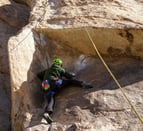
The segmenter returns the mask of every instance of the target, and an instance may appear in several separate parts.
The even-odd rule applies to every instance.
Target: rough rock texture
[[[2,131],[6,131],[11,129],[11,97],[10,80],[9,59],[8,46],[8,42],[10,38],[10,37],[15,36],[19,29],[20,29],[28,23],[29,11],[28,11],[29,9],[25,6],[17,4],[13,2],[11,3],[10,1],[6,0],[1,0],[0,3],[0,130]]]
[[[41,27],[62,28],[70,27],[70,28],[74,27],[93,26],[97,27],[116,28],[142,28],[143,26],[143,17],[142,12],[143,14],[143,10],[142,6],[143,6],[142,0],[127,0],[126,2],[121,0],[61,0],[55,1],[57,0],[51,0],[47,1],[41,0],[36,3],[33,12],[34,10],[34,13],[40,14],[43,9],[40,7],[43,1],[44,5],[48,11],[45,12],[45,16],[43,22],[41,23]],[[39,12],[35,11],[37,9],[39,9]]]
[[[132,111],[131,108],[107,72],[98,58],[86,33],[85,26],[88,30],[95,43],[111,69],[121,84],[127,95],[136,108],[143,117],[143,86],[142,88],[143,80],[143,67],[142,59],[143,57],[143,4],[142,0],[130,0],[126,1],[118,0],[37,0],[20,0],[9,1],[7,0],[1,0],[0,5],[0,27],[1,32],[0,57],[0,79],[1,77],[0,95],[5,101],[0,102],[0,115],[5,113],[6,117],[0,117],[0,124],[4,118],[6,125],[1,124],[1,129],[5,128],[7,131],[10,125],[10,95],[12,103],[11,109],[12,123],[12,129],[15,131],[19,131],[23,130],[28,131],[32,130],[45,131],[49,130],[54,131],[112,131],[129,131],[142,131],[143,127],[142,124]],[[77,79],[78,79],[90,82],[94,85],[94,89],[86,90],[76,87],[70,87],[66,89],[63,89],[57,97],[55,112],[52,117],[56,121],[51,125],[46,124],[42,117],[43,111],[43,95],[40,91],[40,82],[36,76],[37,73],[43,70],[51,65],[51,59],[57,56],[64,60],[64,67],[69,71],[77,72]],[[9,106],[7,110],[5,108]]]

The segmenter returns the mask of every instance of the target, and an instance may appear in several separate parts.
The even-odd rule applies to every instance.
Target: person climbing
[[[47,102],[47,107],[46,105],[45,111],[43,115],[44,119],[50,124],[53,122],[52,118],[49,116],[53,113],[54,109],[55,101],[55,96],[59,91],[61,89],[64,87],[71,86],[69,85],[78,86],[82,88],[92,88],[94,87],[90,84],[83,81],[80,81],[74,78],[76,75],[74,73],[70,73],[66,71],[65,70],[62,66],[63,64],[62,60],[60,58],[56,58],[54,59],[53,59],[51,67],[50,67],[44,71],[39,73],[38,76],[42,81],[42,88],[44,92],[45,98]]]

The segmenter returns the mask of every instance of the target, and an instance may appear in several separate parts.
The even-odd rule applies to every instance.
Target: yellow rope
[[[115,77],[111,71],[108,66],[105,62],[101,55],[100,54],[95,44],[90,35],[88,30],[85,28],[85,30],[89,38],[89,39],[91,42],[98,56],[107,70],[112,77],[115,82],[121,91],[128,102],[131,107],[138,118],[142,123],[143,125],[143,119],[137,110],[132,104],[126,95],[123,89],[116,78]]]

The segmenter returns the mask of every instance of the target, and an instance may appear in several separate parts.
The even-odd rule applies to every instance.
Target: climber
[[[90,84],[86,83],[85,82],[74,79],[75,75],[76,76],[74,73],[70,73],[66,72],[64,68],[62,67],[62,63],[63,63],[61,59],[57,58],[53,60],[52,65],[52,66],[44,71],[39,73],[38,76],[42,81],[42,85],[41,85],[44,92],[47,103],[47,105],[45,109],[45,112],[43,116],[49,124],[53,122],[53,121],[50,116],[53,112],[55,103],[55,96],[61,88],[66,87],[70,85],[78,86],[84,88],[90,88],[94,87]]]

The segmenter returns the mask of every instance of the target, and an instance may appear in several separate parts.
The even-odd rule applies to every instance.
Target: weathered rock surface
[[[28,10],[29,10],[26,6],[17,4],[9,1],[7,0],[1,0],[0,3],[0,130],[2,131],[6,131],[11,130],[11,101],[10,76],[9,62],[8,45],[8,39],[9,41],[10,37],[15,36],[18,31],[18,30],[22,28],[22,26],[25,26],[28,21],[28,17],[29,15]]]
[[[47,1],[41,0],[41,3],[40,1],[36,2],[35,6],[33,10],[33,14],[35,13],[39,14],[43,14],[43,8],[41,8],[41,4],[43,4],[43,7],[46,7],[46,9],[44,17],[42,22],[41,23],[41,29],[42,27],[61,28],[65,28],[70,27],[68,28],[79,27],[87,27],[92,26],[96,27],[115,28],[142,28],[143,26],[143,14],[142,16],[143,10],[143,4],[141,0],[127,0],[126,2],[121,0],[57,0],[59,1],[53,0]],[[38,10],[39,9],[38,13],[36,10]]]
[[[132,0],[128,1],[114,0],[42,0],[25,0],[17,0],[11,1],[5,0],[1,0],[0,5],[0,32],[1,40],[0,49],[0,76],[1,80],[0,93],[1,100],[3,99],[6,101],[0,101],[1,105],[0,106],[0,124],[4,120],[6,124],[1,124],[0,129],[9,130],[10,125],[10,107],[12,113],[12,129],[15,131],[19,131],[23,130],[28,131],[34,130],[41,131],[45,131],[49,130],[54,131],[106,131],[142,131],[143,127],[142,124],[133,112],[131,108],[109,75],[98,58],[86,33],[85,28],[86,27],[102,55],[104,56],[107,63],[121,84],[127,95],[136,108],[143,117],[143,86],[143,75],[143,65],[142,61],[143,55],[143,30],[143,2],[140,0]],[[64,67],[69,71],[77,72],[77,79],[91,82],[95,87],[89,90],[85,90],[77,87],[70,87],[66,89],[63,89],[57,97],[55,112],[52,117],[55,121],[52,125],[48,125],[42,118],[43,111],[43,95],[40,91],[40,82],[36,75],[39,72],[50,66],[52,58],[58,56],[64,61]],[[12,105],[10,106],[10,95],[11,97]]]
[[[1,16],[0,17],[4,22],[9,24],[10,26],[14,26],[16,28],[20,28],[24,26],[28,23],[29,13],[30,11],[26,6],[14,3],[10,3],[12,4],[6,4],[8,5],[1,6],[0,11]]]

